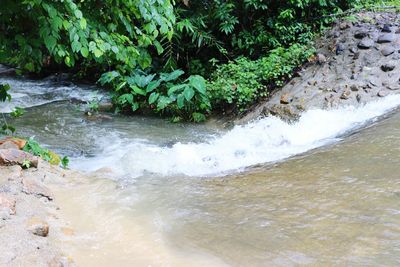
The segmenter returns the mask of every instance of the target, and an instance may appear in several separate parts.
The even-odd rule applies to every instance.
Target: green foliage
[[[282,86],[288,78],[290,78],[295,68],[300,66],[304,62],[314,53],[314,49],[308,47],[303,45],[295,44],[286,49],[281,47],[271,51],[268,56],[255,60],[250,60],[243,57],[227,64],[219,66],[211,76],[211,80],[209,84],[210,92],[212,98],[212,102],[220,108],[233,107],[242,112],[243,110],[260,98],[267,96],[271,89],[277,86]]]
[[[70,161],[68,157],[66,156],[64,156],[61,160],[61,164],[64,169],[66,169],[68,166]]]
[[[26,159],[24,160],[23,160],[22,164],[22,168],[27,169],[29,169],[31,165],[31,161]]]
[[[67,157],[64,157],[62,160],[59,155],[55,153],[54,152],[40,146],[38,142],[32,137],[28,139],[26,144],[23,148],[23,150],[32,154],[40,157],[44,160],[49,162],[50,164],[54,165],[58,165],[61,163],[63,167],[65,163],[67,165],[69,161]]]
[[[16,118],[21,117],[24,113],[25,115],[25,111],[24,109],[19,107],[15,107],[13,111],[9,114],[13,117]]]
[[[7,84],[0,84],[0,101],[3,102],[7,101],[11,101],[11,95],[7,92],[10,90],[10,86]],[[2,114],[4,123],[3,124],[0,129],[0,133],[6,135],[10,135],[14,134],[16,130],[14,126],[8,124],[4,114]]]
[[[181,79],[184,72],[179,69],[169,73],[149,74],[139,71],[127,76],[122,75],[115,71],[110,72],[103,74],[99,81],[103,85],[110,85],[115,88],[117,93],[114,100],[122,109],[129,110],[134,112],[140,109],[149,109],[157,113],[161,113],[198,121],[199,116],[193,115],[195,113],[207,114],[211,109],[211,104],[208,97],[206,86],[206,82],[203,77],[196,75],[192,75],[185,79]]]

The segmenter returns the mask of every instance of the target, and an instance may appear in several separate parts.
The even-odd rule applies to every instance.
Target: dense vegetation
[[[15,66],[20,73],[31,73],[44,74],[55,71],[69,71],[82,78],[94,77],[102,85],[112,89],[117,110],[125,112],[152,112],[172,116],[177,120],[183,119],[201,121],[213,111],[231,110],[241,112],[261,98],[266,97],[272,88],[282,85],[290,76],[295,68],[302,64],[314,52],[311,43],[313,35],[331,22],[334,16],[329,16],[372,1],[337,0],[333,1],[319,0],[292,0],[284,1],[262,0],[204,0],[198,1],[184,0],[175,2],[168,0],[81,0],[3,0],[0,9],[0,62]]]

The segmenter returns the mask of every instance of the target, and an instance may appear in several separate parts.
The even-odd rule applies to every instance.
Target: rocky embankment
[[[59,216],[58,209],[53,195],[47,184],[62,183],[69,171],[53,166],[30,154],[20,150],[24,144],[22,139],[9,139],[5,141],[0,141],[0,248],[0,266],[74,266],[72,259],[62,253],[58,247],[57,242],[62,236],[73,234],[72,230]],[[31,162],[31,168],[27,169],[22,168],[27,159]]]
[[[392,12],[361,12],[351,16],[346,20],[338,21],[331,29],[327,31],[316,41],[317,47],[317,55],[297,73],[293,79],[282,88],[273,93],[268,101],[258,105],[250,112],[236,122],[241,123],[263,116],[275,115],[287,120],[293,120],[298,118],[302,112],[313,108],[330,109],[348,105],[357,106],[388,95],[400,93],[400,14]]]

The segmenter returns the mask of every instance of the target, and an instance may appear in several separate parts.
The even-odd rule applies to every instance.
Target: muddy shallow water
[[[296,125],[287,125],[276,120],[266,120],[228,131],[212,125],[174,125],[160,119],[115,117],[112,121],[96,122],[86,120],[79,108],[67,102],[60,102],[30,108],[29,113],[15,122],[24,135],[36,135],[41,142],[72,157],[72,168],[89,171],[89,178],[68,180],[65,185],[54,186],[57,202],[76,234],[59,241],[63,250],[71,256],[79,266],[295,266],[300,265],[323,266],[400,266],[400,113],[397,109],[379,121],[372,119],[390,110],[368,107],[363,110],[329,112],[317,111],[308,114]],[[399,103],[393,102],[389,107],[394,108]],[[379,107],[388,102],[381,102]]]

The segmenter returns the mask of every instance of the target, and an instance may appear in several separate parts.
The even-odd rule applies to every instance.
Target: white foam
[[[244,126],[237,126],[222,136],[216,137],[211,137],[207,143],[178,143],[170,147],[163,147],[140,141],[132,140],[115,145],[105,150],[103,154],[92,159],[87,159],[81,162],[80,166],[91,169],[95,169],[107,166],[131,177],[138,177],[147,172],[165,175],[185,174],[191,176],[201,176],[216,175],[239,170],[257,164],[281,160],[323,145],[336,140],[342,134],[399,106],[400,102],[400,95],[391,95],[357,108],[349,107],[332,110],[309,110],[302,115],[298,122],[289,124],[275,117],[269,117],[255,121]]]

